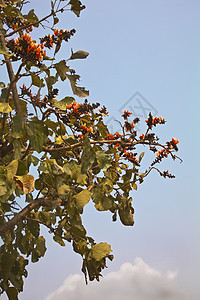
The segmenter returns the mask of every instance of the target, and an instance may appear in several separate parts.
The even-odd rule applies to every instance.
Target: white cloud
[[[86,287],[83,276],[77,274],[68,276],[61,287],[48,296],[45,300],[95,300],[105,299],[114,300],[178,300],[182,300],[186,299],[186,295],[184,293],[178,286],[175,281],[177,272],[168,271],[167,273],[163,275],[158,271],[149,267],[141,258],[136,258],[134,264],[128,263],[124,263],[121,267],[119,271],[109,273],[102,278],[100,282],[91,282]]]

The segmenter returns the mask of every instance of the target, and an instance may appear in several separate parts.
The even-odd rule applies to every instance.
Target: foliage
[[[36,262],[46,253],[45,238],[40,235],[40,226],[46,226],[57,243],[64,247],[66,241],[73,244],[73,250],[82,256],[83,262],[82,268],[86,281],[100,278],[102,269],[106,267],[106,259],[113,259],[111,246],[106,243],[95,243],[94,239],[88,236],[81,219],[84,207],[91,200],[98,211],[111,211],[114,222],[118,216],[124,225],[130,226],[134,225],[131,191],[136,188],[152,170],[156,170],[164,177],[175,177],[167,171],[161,171],[154,166],[169,155],[173,160],[178,157],[173,153],[178,150],[177,146],[178,140],[173,139],[165,144],[161,144],[151,129],[166,122],[163,118],[153,117],[150,112],[146,121],[147,131],[138,137],[134,126],[141,120],[134,118],[130,121],[132,112],[124,111],[121,124],[121,133],[110,134],[103,118],[108,114],[105,106],[100,107],[100,103],[89,103],[86,98],[81,104],[73,97],[67,96],[62,99],[59,98],[59,90],[54,86],[60,81],[69,81],[74,95],[83,98],[89,95],[88,90],[78,85],[80,77],[75,71],[67,65],[68,60],[84,59],[90,54],[82,50],[71,52],[69,59],[56,60],[56,55],[60,50],[63,43],[67,42],[75,33],[75,29],[66,30],[54,28],[59,21],[59,15],[70,9],[77,17],[85,7],[79,0],[72,0],[68,3],[64,0],[51,1],[51,13],[39,21],[33,9],[24,13],[26,9],[26,0],[0,0],[0,39],[1,69],[6,68],[9,76],[9,83],[1,82],[0,114],[0,233],[2,240],[0,251],[0,293],[6,292],[9,299],[18,299],[18,293],[23,291],[23,281],[27,274],[26,267],[29,261]],[[144,145],[157,156],[146,171],[140,172],[140,166],[144,153],[138,153],[136,149],[137,145]],[[29,33],[42,27],[51,32],[41,38],[38,44]],[[52,25],[50,29],[45,24],[46,19],[52,19]],[[13,64],[19,68],[13,73]]]

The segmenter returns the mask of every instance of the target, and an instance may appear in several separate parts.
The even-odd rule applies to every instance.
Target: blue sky
[[[160,282],[164,290],[169,290],[168,297],[163,299],[199,299],[200,289],[198,280],[200,264],[200,244],[199,240],[200,228],[199,215],[200,211],[199,196],[199,167],[198,150],[200,146],[199,137],[200,87],[200,1],[188,0],[127,0],[123,1],[113,0],[89,0],[84,3],[87,7],[79,19],[71,13],[65,14],[59,28],[76,28],[77,32],[61,53],[63,58],[70,57],[70,47],[74,50],[87,50],[90,54],[85,61],[75,61],[70,64],[81,76],[81,84],[90,89],[90,102],[99,102],[107,106],[111,117],[120,118],[119,108],[138,91],[158,112],[158,116],[164,117],[167,121],[166,125],[156,130],[164,143],[172,137],[179,139],[180,156],[184,161],[183,163],[167,161],[163,163],[163,170],[168,169],[177,176],[173,180],[165,180],[156,173],[152,173],[133,194],[135,213],[135,226],[130,228],[124,227],[120,222],[112,223],[110,213],[95,212],[91,203],[85,209],[83,219],[89,235],[93,236],[97,242],[106,241],[111,244],[115,258],[104,273],[105,277],[98,285],[102,285],[101,294],[94,283],[86,292],[84,285],[80,290],[84,295],[82,299],[92,299],[92,294],[107,295],[106,281],[111,277],[112,286],[118,286],[115,274],[134,274],[124,281],[130,289],[130,296],[124,299],[131,300],[134,292],[139,300],[149,299],[143,290],[150,290],[151,282],[155,283],[153,299],[162,299],[156,282]],[[70,244],[63,248],[52,242],[51,238],[47,238],[48,251],[45,257],[38,263],[29,267],[29,276],[25,283],[24,293],[20,296],[20,300],[47,299],[57,299],[53,291],[61,288],[63,292],[59,299],[78,299],[76,288],[82,280],[79,276],[81,263],[80,257],[72,252]],[[49,10],[49,0],[34,0],[36,12],[41,16]],[[72,95],[69,84],[65,83],[61,90],[62,96]],[[143,282],[143,289],[138,291],[135,287],[135,282]],[[69,298],[70,285],[74,287],[74,291]],[[145,155],[144,164],[148,162],[149,156]],[[136,106],[136,98],[129,105]],[[122,271],[127,268],[127,273]]]

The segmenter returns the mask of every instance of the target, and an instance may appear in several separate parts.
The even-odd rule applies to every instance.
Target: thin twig
[[[56,11],[53,11],[48,15],[40,20],[39,20],[35,22],[30,23],[27,25],[22,26],[19,28],[5,35],[5,37],[9,37],[16,33],[32,26],[33,26],[37,25],[46,20],[52,16],[58,13],[63,11],[63,10],[67,5],[64,6],[64,7]]]

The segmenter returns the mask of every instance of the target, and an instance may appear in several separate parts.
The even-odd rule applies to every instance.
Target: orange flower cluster
[[[67,42],[75,33],[76,31],[77,30],[73,29],[69,31],[65,30],[58,30],[58,28],[57,27],[55,31],[54,29],[54,34],[52,35],[47,35],[40,39],[42,44],[43,42],[44,44],[44,46],[50,49],[53,47],[53,44],[60,45],[60,44],[62,41],[63,40]]]
[[[24,33],[24,34],[15,40],[13,39],[9,41],[7,41],[7,45],[9,49],[17,55],[25,59],[36,61],[41,61],[46,54],[46,51],[43,50],[44,46],[43,44],[38,44],[32,40],[30,34]]]
[[[177,140],[173,138],[172,139],[171,143],[175,144],[175,145],[179,143],[179,140]]]
[[[118,138],[122,137],[121,133],[120,135],[119,132],[116,132],[115,135],[116,138]]]
[[[150,112],[149,115],[149,116],[147,120],[144,121],[147,123],[147,124],[149,128],[153,128],[152,127],[157,125],[158,124],[164,124],[166,123],[166,119],[165,121],[162,117],[155,117],[153,118]]]
[[[151,166],[152,166],[157,163],[160,163],[165,156],[167,158],[169,153],[171,153],[171,149],[172,150],[178,151],[177,143],[178,145],[179,142],[180,141],[173,138],[172,139],[170,142],[166,142],[166,147],[162,149],[157,152],[155,160],[152,162]],[[167,173],[166,171],[166,176],[171,177],[169,178],[173,178],[172,176],[174,175],[167,174]],[[154,149],[153,151],[155,152]]]
[[[169,152],[165,149],[161,149],[161,150],[157,152],[156,157],[162,156],[160,157],[166,157],[167,159],[168,155],[167,153]]]
[[[124,155],[126,160],[127,159],[131,162],[136,164],[139,165],[139,163],[136,157],[136,156],[133,155],[133,153],[128,151],[124,150]]]
[[[72,110],[75,114],[77,112],[79,108],[83,106],[83,104],[79,103],[78,103],[75,101],[74,100],[71,104],[67,105],[66,104],[66,109]]]
[[[35,55],[38,60],[42,60],[45,55],[46,57],[46,51],[43,50],[44,46],[43,44],[38,44],[32,41],[31,36],[29,34],[25,34],[21,37],[24,38],[28,43],[27,53],[34,52],[35,52]]]
[[[154,126],[161,123],[162,121],[167,122],[165,121],[164,120],[162,117],[154,117],[152,121],[152,125],[154,125]]]
[[[93,130],[91,126],[89,128],[85,125],[87,124],[84,124],[80,126],[80,130],[84,132],[82,133],[88,133],[86,132],[91,133]]]
[[[124,135],[119,134],[119,132],[114,133],[116,134],[107,134],[105,138],[107,140],[117,140],[123,136]],[[116,148],[121,146],[121,143],[116,143],[118,142],[114,143],[113,147]],[[112,142],[107,143],[110,144],[112,144]]]
[[[131,130],[135,128],[134,122],[128,123],[130,122],[125,122],[125,126],[124,124],[125,130],[126,132],[130,132]]]
[[[107,134],[105,139],[110,140],[114,140],[115,138],[116,137],[112,134]]]
[[[173,137],[172,139],[169,143],[168,141],[167,144],[168,148],[173,149],[175,149],[177,152],[178,150],[177,144],[179,143],[179,140],[174,139]]]
[[[131,116],[132,112],[128,110],[124,110],[123,114],[121,116],[125,119],[123,120],[127,120],[127,118]]]
[[[142,133],[139,137],[139,139],[144,139],[145,137],[146,136]]]
[[[85,138],[84,137],[84,135],[82,134],[78,134],[78,137],[81,139]]]
[[[116,134],[107,134],[105,139],[109,140],[113,140],[118,139],[123,136],[120,134],[119,133],[119,132],[114,133]]]
[[[100,108],[99,107],[99,112],[104,115],[108,115],[109,113],[109,112],[105,106],[104,106]]]

